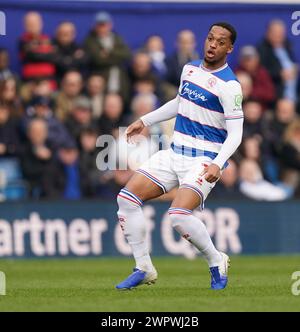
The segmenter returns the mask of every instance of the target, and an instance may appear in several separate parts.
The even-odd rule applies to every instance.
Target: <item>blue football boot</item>
[[[150,285],[155,283],[157,279],[157,273],[155,269],[154,270],[150,272],[146,272],[141,270],[137,268],[134,268],[132,274],[128,276],[125,280],[118,284],[116,287],[119,290],[128,290],[136,287],[143,284],[147,284]]]
[[[222,261],[219,266],[212,267],[210,268],[211,280],[211,289],[214,290],[219,290],[223,289],[227,286],[228,280],[228,269],[230,266],[230,261],[229,257],[225,254],[221,252],[220,253],[222,257]]]

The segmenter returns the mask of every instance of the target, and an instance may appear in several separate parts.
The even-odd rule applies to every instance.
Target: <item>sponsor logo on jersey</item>
[[[194,101],[197,100],[201,99],[203,101],[208,101],[208,100],[203,93],[194,88],[192,88],[190,87],[190,83],[186,82],[182,87],[180,94],[181,96],[188,95],[189,99]]]

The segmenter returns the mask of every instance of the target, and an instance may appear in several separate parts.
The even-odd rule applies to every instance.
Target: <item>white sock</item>
[[[117,213],[119,218],[119,222],[124,234],[128,242],[131,247],[136,264],[136,267],[144,271],[151,271],[154,269],[149,253],[148,245],[146,239],[146,224],[144,216],[141,207],[143,203],[138,197],[130,192],[124,187],[120,192],[117,198],[119,209]]]
[[[172,225],[181,236],[186,239],[194,245],[201,253],[208,263],[209,267],[218,266],[222,259],[222,257],[213,244],[211,239],[205,226],[201,220],[192,215],[192,211],[187,209],[179,208],[169,208],[169,215],[172,221]]]

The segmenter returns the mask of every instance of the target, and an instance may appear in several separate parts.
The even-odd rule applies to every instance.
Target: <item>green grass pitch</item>
[[[115,284],[125,278],[132,268],[133,260],[124,258],[120,259],[112,258],[96,259],[26,260],[0,260],[0,270],[6,274],[7,290],[7,296],[0,296],[0,311],[94,311],[99,312],[122,311],[238,311],[300,311],[300,296],[293,296],[291,290],[292,283],[291,276],[294,271],[300,270],[300,256],[252,256],[236,257],[232,256],[231,261],[230,277],[228,288],[222,291],[210,291],[209,286],[209,275],[205,262],[200,259],[192,261],[181,258],[153,258],[159,273],[159,278],[156,285],[151,286],[145,285],[131,291],[118,291],[114,289]]]

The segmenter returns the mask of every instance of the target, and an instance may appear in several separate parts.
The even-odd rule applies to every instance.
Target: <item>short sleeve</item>
[[[242,107],[242,103],[243,97],[241,87],[239,82],[235,81],[231,81],[227,82],[222,86],[220,98],[220,101],[223,107],[224,111],[225,120],[230,120],[239,119],[244,117]]]

